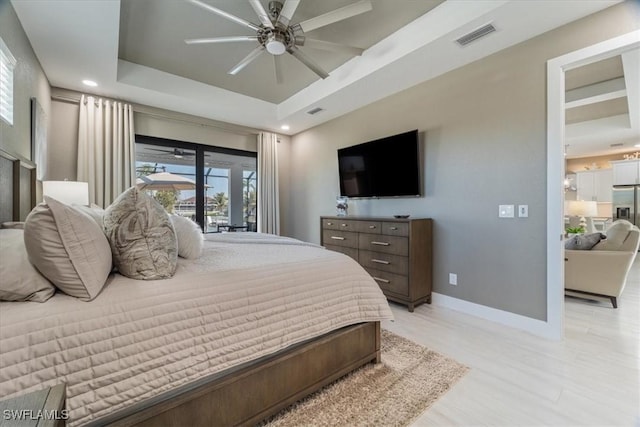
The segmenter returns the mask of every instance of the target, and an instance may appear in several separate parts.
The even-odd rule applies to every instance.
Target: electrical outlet
[[[457,285],[457,274],[450,273],[449,276],[449,284],[453,285]]]

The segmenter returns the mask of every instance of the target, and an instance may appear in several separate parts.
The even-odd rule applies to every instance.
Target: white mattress
[[[67,407],[70,411],[70,425],[83,424],[207,376],[278,351],[289,346],[351,324],[392,318],[389,307],[378,286],[358,264],[347,256],[295,240],[253,233],[229,233],[207,236],[203,258],[192,261],[180,259],[176,276],[170,280],[138,281],[113,274],[102,292],[94,301],[86,302],[58,293],[46,303],[24,302],[0,302],[0,398],[8,398],[62,382],[67,383]]]

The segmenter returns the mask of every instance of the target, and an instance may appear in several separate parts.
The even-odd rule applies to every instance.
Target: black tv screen
[[[418,134],[417,130],[408,132],[348,147],[338,150],[340,189],[341,196],[354,197],[383,197],[420,196],[420,164]]]

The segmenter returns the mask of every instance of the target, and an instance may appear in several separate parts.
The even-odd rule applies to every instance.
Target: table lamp
[[[67,181],[43,181],[43,195],[50,197],[69,205],[73,204],[80,205],[89,206],[89,191],[87,182]]]
[[[598,213],[597,202],[593,201],[571,200],[565,202],[565,211],[568,216],[573,216],[580,217],[580,227],[587,231],[587,223],[586,217],[592,217],[597,216]],[[588,230],[590,232],[593,230]]]

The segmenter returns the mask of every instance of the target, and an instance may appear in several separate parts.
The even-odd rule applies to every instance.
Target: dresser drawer
[[[354,232],[349,232],[337,230],[326,230],[326,229],[322,231],[322,240],[324,245],[329,245],[345,247],[353,248],[358,249],[358,234]]]
[[[408,267],[408,257],[401,256],[382,253],[363,250],[359,250],[359,254],[358,261],[363,267],[376,269],[402,275],[408,275],[409,270]]]
[[[326,218],[322,220],[322,229],[349,231],[356,231],[358,222],[356,221],[337,219],[330,219]]]
[[[366,270],[378,284],[383,291],[393,293],[404,296],[409,296],[409,287],[408,278],[404,276],[382,271],[368,268]]]
[[[358,261],[358,249],[349,247],[339,246],[328,244],[326,244],[325,247],[326,249],[342,253],[349,256],[350,257],[356,261]]]
[[[381,222],[377,221],[357,221],[355,224],[355,228],[357,232],[364,233],[378,234],[381,233],[382,226]]]
[[[359,233],[359,243],[358,247],[362,250],[367,250],[391,254],[408,256],[409,252],[408,239],[407,237],[380,235],[365,233]]]
[[[403,236],[409,236],[409,223],[382,222],[382,233],[386,235]]]

